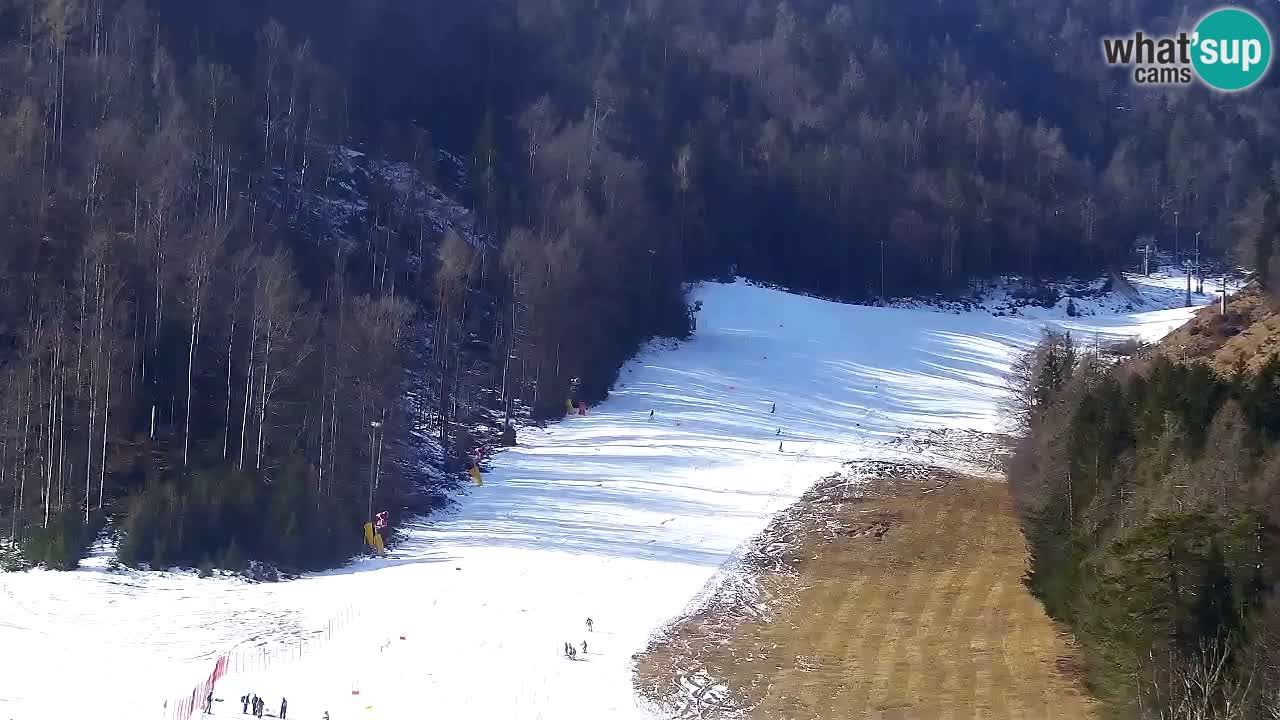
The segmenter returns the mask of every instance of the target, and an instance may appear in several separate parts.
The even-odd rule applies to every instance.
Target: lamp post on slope
[[[1198,249],[1199,237],[1200,232],[1196,232],[1196,248],[1194,256],[1194,265],[1192,259],[1188,258],[1184,260],[1184,266],[1186,274],[1186,286],[1185,307],[1191,307],[1192,277],[1198,272],[1199,262],[1199,253]]]
[[[1199,234],[1202,231],[1196,231],[1196,292],[1200,295],[1204,295],[1204,275],[1199,264]]]
[[[368,522],[372,523],[374,521],[373,504],[376,470],[376,462],[375,441],[377,430],[382,427],[381,421],[371,421],[370,426],[371,430],[370,435],[370,447],[371,457],[369,483],[368,504]]]
[[[1175,221],[1175,263],[1180,257],[1180,223],[1179,221],[1180,211],[1174,211]]]
[[[1183,262],[1184,271],[1186,275],[1186,284],[1185,307],[1191,307],[1191,280],[1193,272],[1191,260],[1185,258]]]

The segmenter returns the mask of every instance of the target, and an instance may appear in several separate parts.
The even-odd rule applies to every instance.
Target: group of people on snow
[[[578,650],[572,642],[565,642],[563,648],[563,653],[566,658],[573,660],[577,660]],[[586,618],[586,625],[588,632],[593,632],[594,623],[591,617]],[[581,644],[581,651],[584,656],[588,651],[588,643],[584,639]]]
[[[246,694],[240,697],[242,704],[242,714],[252,714],[253,717],[260,718],[264,717],[265,707],[265,700],[254,694]],[[288,704],[287,699],[282,698],[278,716],[279,720],[286,720]]]

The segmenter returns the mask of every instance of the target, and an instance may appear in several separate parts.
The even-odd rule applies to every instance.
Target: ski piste
[[[32,650],[0,656],[0,718],[157,718],[206,678],[220,655],[234,660],[215,687],[218,697],[237,698],[247,692],[290,701],[290,718],[371,718],[440,717],[582,719],[652,717],[632,691],[633,658],[655,631],[733,574],[735,551],[822,476],[849,460],[900,457],[891,439],[917,427],[997,431],[1006,369],[1049,326],[1070,330],[1082,339],[1159,338],[1191,316],[1181,305],[1180,278],[1132,279],[1151,307],[1173,308],[1132,313],[1114,296],[1076,303],[1091,316],[1069,318],[1062,307],[1028,309],[1020,316],[844,305],[739,282],[698,286],[691,297],[702,302],[696,335],[686,343],[654,343],[623,367],[609,400],[542,430],[522,429],[519,446],[490,457],[483,487],[469,487],[450,511],[413,522],[385,558],[363,558],[346,567],[274,584],[231,578],[198,579],[194,573],[109,570],[110,546],[101,546],[80,571],[0,573],[0,644]],[[570,662],[561,655],[563,643],[589,641],[590,654]],[[58,684],[76,677],[75,693]]]

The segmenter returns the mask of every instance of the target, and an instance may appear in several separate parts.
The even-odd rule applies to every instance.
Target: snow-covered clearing
[[[483,488],[474,488],[453,510],[414,527],[389,556],[289,582],[257,584],[229,578],[199,580],[193,574],[109,571],[102,556],[72,574],[37,571],[0,575],[0,646],[23,649],[0,654],[0,718],[165,718],[180,697],[208,675],[217,656],[231,650],[239,665],[276,653],[268,668],[235,671],[218,685],[214,715],[241,715],[237,697],[248,691],[264,696],[272,715],[287,696],[290,717],[318,719],[431,717],[585,719],[647,717],[632,690],[632,657],[655,631],[731,571],[734,552],[819,479],[849,459],[901,457],[891,441],[906,429],[941,427],[996,431],[1004,375],[1014,355],[1034,342],[1047,321],[1090,336],[1158,338],[1191,316],[1185,308],[1071,318],[1048,308],[1032,318],[841,305],[739,283],[698,287],[703,306],[695,339],[674,348],[653,347],[625,367],[612,397],[585,417],[572,417],[544,431],[523,430],[519,447],[496,457]],[[565,641],[589,647],[575,662],[561,656]],[[1142,291],[1169,304],[1167,288],[1139,286]],[[335,617],[344,617],[342,628],[325,633]]]

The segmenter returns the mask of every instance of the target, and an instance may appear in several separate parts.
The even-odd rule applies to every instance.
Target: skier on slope
[[[242,714],[247,715],[250,698],[249,694],[244,694],[240,699],[242,703]]]
[[[649,416],[649,420],[653,420],[654,418],[655,412],[652,408]]]
[[[279,720],[285,720],[287,712],[287,699],[282,698],[279,714]]]
[[[589,616],[586,620],[586,626],[589,632],[593,632],[593,620]]]
[[[584,655],[587,654],[588,650],[588,646],[586,641],[584,640],[582,643],[582,652]]]
[[[770,414],[772,414],[776,413],[776,403],[772,403],[771,405],[771,409]]]

